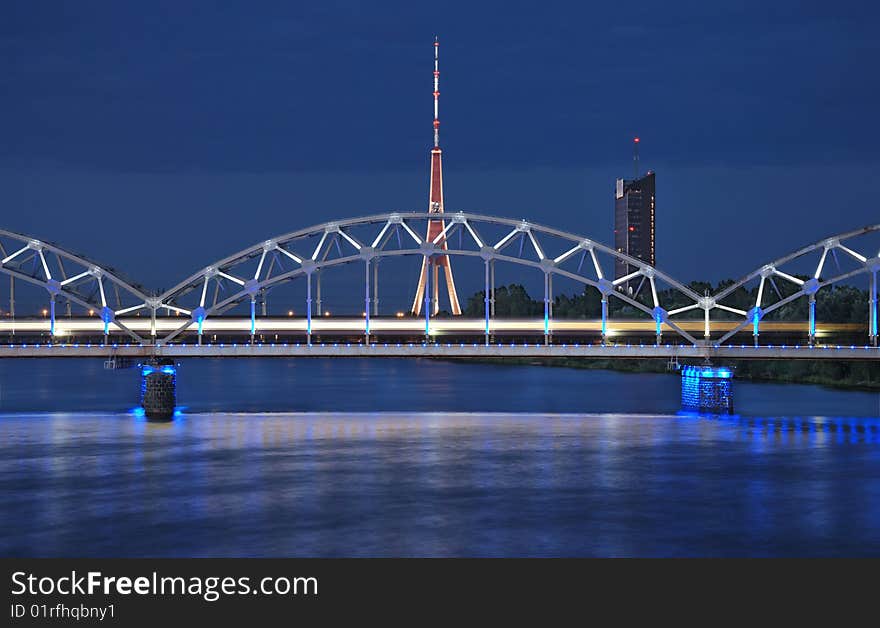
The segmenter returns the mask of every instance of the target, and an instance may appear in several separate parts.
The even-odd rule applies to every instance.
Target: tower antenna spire
[[[434,47],[435,57],[434,61],[433,82],[434,87],[433,91],[434,103],[434,119],[433,123],[434,135],[434,147],[439,147],[439,127],[440,123],[439,118],[439,78],[440,74],[439,69],[439,38],[435,35]]]
[[[446,252],[448,248],[445,225],[442,165],[442,151],[439,144],[439,38],[435,36],[434,45],[434,118],[433,122],[434,136],[434,144],[430,151],[430,176],[428,213],[438,215],[429,218],[425,241],[433,243],[437,252],[424,255],[419,279],[411,310],[414,315],[419,315],[424,305],[427,319],[439,312],[439,274],[442,268],[445,279],[452,314],[456,316],[461,315],[461,309],[454,281],[450,259]]]
[[[639,149],[640,139],[637,135],[633,140],[634,160],[634,176],[633,180],[637,180],[639,177]]]

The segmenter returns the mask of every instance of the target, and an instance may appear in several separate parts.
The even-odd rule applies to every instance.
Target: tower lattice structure
[[[455,285],[450,259],[448,255],[439,253],[423,259],[419,279],[411,310],[414,315],[419,315],[424,304],[425,292],[428,287],[428,280],[431,279],[431,289],[433,293],[431,300],[431,315],[437,314],[440,308],[439,297],[439,270],[443,269],[452,315],[461,315],[461,309]],[[435,53],[434,66],[434,119],[433,123],[434,135],[434,144],[430,154],[431,159],[429,198],[429,214],[443,214],[444,210],[442,164],[442,152],[439,146],[439,42],[435,37],[434,48]],[[429,219],[426,236],[427,242],[433,242],[445,230],[445,220],[441,219]],[[435,243],[436,250],[443,251],[448,249],[445,235]]]

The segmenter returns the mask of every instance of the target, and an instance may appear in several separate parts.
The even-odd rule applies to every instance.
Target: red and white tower
[[[452,315],[461,315],[461,309],[456,290],[449,256],[440,254],[423,259],[419,280],[411,311],[416,315],[420,314],[429,277],[428,272],[433,272],[431,289],[433,289],[432,308],[431,315],[439,313],[439,270],[443,267]],[[429,213],[443,214],[444,210],[441,151],[439,143],[439,41],[435,38],[434,47],[435,53],[434,74],[434,119],[433,123],[434,135],[434,145],[431,151],[431,166],[429,196]],[[432,243],[446,228],[443,219],[431,219],[428,224],[426,240]],[[447,243],[444,236],[436,244],[437,249],[447,250]]]

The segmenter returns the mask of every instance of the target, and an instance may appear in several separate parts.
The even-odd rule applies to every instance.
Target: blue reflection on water
[[[183,368],[178,398],[184,403],[170,423],[151,423],[133,410],[140,371],[114,373],[68,363],[28,372],[0,365],[0,555],[27,556],[555,556],[880,555],[880,413],[876,395],[737,382],[738,415],[708,416],[677,411],[680,377],[427,362],[316,360],[249,362],[193,361]]]
[[[880,555],[880,420],[812,417],[722,417],[634,415],[438,414],[184,414],[168,424],[154,424],[123,415],[8,415],[0,421],[0,454],[6,462],[0,485],[0,511],[16,515],[6,519],[0,550],[4,555],[295,556],[533,556]]]

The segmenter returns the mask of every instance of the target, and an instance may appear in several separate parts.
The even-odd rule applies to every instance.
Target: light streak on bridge
[[[429,336],[482,336],[485,332],[485,320],[470,318],[435,318],[430,321]],[[254,329],[257,335],[306,336],[308,321],[303,317],[259,317],[254,319]],[[364,318],[336,317],[322,317],[312,320],[311,335],[334,336],[358,336],[364,332]],[[370,335],[409,337],[423,335],[425,330],[424,321],[412,318],[372,318]],[[59,318],[55,320],[54,337],[60,341],[69,336],[100,336],[103,332],[103,321],[95,318]],[[490,320],[490,335],[502,335],[543,336],[544,319],[519,319],[503,318]],[[603,327],[602,319],[588,320],[556,319],[548,322],[550,335],[571,336],[601,336]],[[217,317],[204,321],[203,334],[250,336],[252,329],[251,318]],[[0,319],[0,336],[10,336],[14,333],[48,336],[53,326],[48,319],[20,319],[15,321]],[[608,319],[605,323],[605,337],[610,338],[632,334],[653,335],[656,329],[655,323],[647,320],[620,320]],[[818,323],[813,334],[819,338],[841,333],[852,334],[864,334],[866,326],[855,323]],[[766,334],[808,334],[807,322],[766,322],[761,331]],[[154,324],[150,318],[122,318],[125,327],[148,336]],[[181,325],[178,317],[156,317],[155,330],[159,334],[172,332]],[[725,333],[738,328],[739,321],[717,320],[711,322],[711,333]],[[684,320],[677,323],[683,330],[695,333],[703,332],[704,322],[700,320]],[[182,339],[197,332],[189,328],[177,338]],[[663,323],[662,333],[672,332],[672,328]]]

